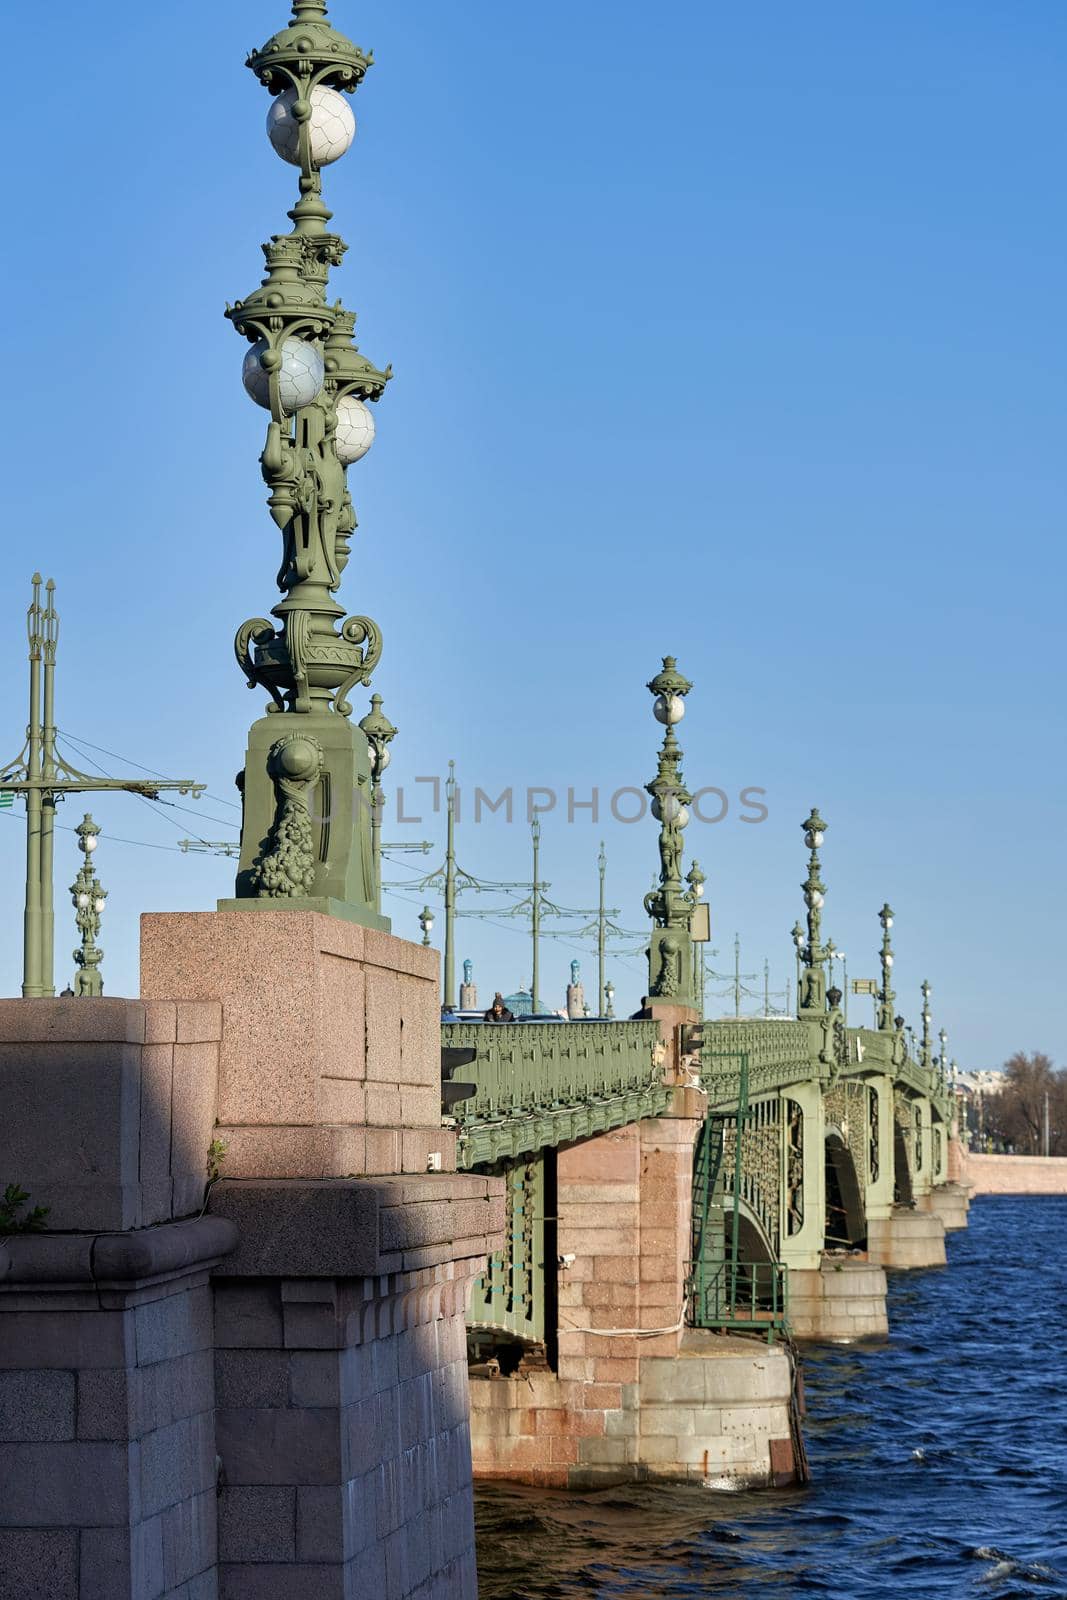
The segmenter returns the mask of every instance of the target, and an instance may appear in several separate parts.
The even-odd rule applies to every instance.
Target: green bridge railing
[[[759,1331],[765,1333],[769,1344],[788,1328],[788,1268],[777,1262],[737,1262],[730,1260],[705,1269],[696,1276],[691,1297],[690,1321],[694,1327],[724,1331]]]
[[[474,1097],[456,1103],[452,1113],[458,1132],[458,1164],[461,1169],[492,1164],[607,1131],[667,1110],[673,1090],[663,1082],[659,1025],[653,1021],[560,1022],[556,1023],[443,1023],[441,1033],[444,1048],[473,1048],[477,1053],[473,1062],[455,1070],[454,1079],[476,1085]]]

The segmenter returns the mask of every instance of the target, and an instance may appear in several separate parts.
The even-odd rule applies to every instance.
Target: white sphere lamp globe
[[[321,391],[325,375],[323,354],[318,346],[294,337],[285,340],[281,347],[281,364],[279,376],[279,397],[282,410],[287,416],[311,403]],[[267,340],[261,339],[251,346],[245,357],[242,369],[242,378],[246,391],[255,402],[266,409],[270,408],[269,376],[262,364],[262,358],[269,348]]]
[[[654,798],[650,807],[653,817],[657,820],[683,829],[688,825],[689,811],[676,794],[666,793],[662,799]]]
[[[293,114],[299,98],[295,88],[288,88],[273,101],[268,112],[266,125],[271,144],[281,158],[293,165],[300,165],[299,142],[300,119],[309,123],[311,163],[316,169],[326,166],[343,156],[352,144],[356,129],[354,114],[346,97],[334,89],[321,85],[313,88],[307,100],[301,102],[303,106],[310,105],[310,115],[304,120]]]
[[[660,694],[655,699],[653,707],[655,719],[662,724],[673,725],[681,721],[685,713],[685,703],[682,697],[674,694],[666,695]]]
[[[355,396],[346,395],[337,402],[336,410],[337,422],[335,438],[336,453],[342,465],[346,467],[361,459],[369,450],[375,438],[375,422],[369,407]]]

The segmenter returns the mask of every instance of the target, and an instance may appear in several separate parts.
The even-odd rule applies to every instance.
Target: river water
[[[811,1348],[804,1357],[808,1407],[805,1431],[814,1479],[806,1489],[725,1495],[681,1486],[634,1486],[580,1495],[488,1485],[477,1492],[480,1600],[675,1600],[832,1595],[838,1600],[921,1600],[928,1596],[1004,1600],[1067,1595],[1067,1373],[1063,1326],[1067,1303],[1067,1198],[996,1197],[972,1204],[969,1230],[948,1235],[949,1269],[890,1274],[890,1341],[877,1347]]]

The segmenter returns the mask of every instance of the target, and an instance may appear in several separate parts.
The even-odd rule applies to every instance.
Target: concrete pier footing
[[[945,1228],[940,1216],[930,1211],[895,1206],[889,1218],[871,1220],[868,1225],[868,1252],[870,1259],[887,1268],[910,1269],[946,1265]]]
[[[960,1183],[950,1182],[935,1187],[931,1192],[916,1199],[916,1208],[940,1217],[946,1232],[967,1228],[970,1200],[969,1189]]]
[[[884,1267],[863,1255],[826,1256],[818,1269],[792,1269],[790,1273],[790,1327],[795,1339],[821,1342],[846,1343],[887,1337],[888,1331],[886,1303],[887,1287]]]
[[[683,1337],[676,1355],[633,1358],[635,1381],[618,1382],[559,1378],[549,1372],[471,1380],[471,1430],[475,1477],[575,1488],[657,1479],[688,1482],[719,1490],[788,1485],[799,1477],[792,1418],[793,1364],[788,1347],[690,1329]]]

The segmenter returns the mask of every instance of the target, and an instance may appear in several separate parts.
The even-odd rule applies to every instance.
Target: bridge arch
[[[834,1125],[828,1125],[825,1136],[825,1187],[826,1199],[825,1248],[861,1248],[866,1245],[867,1229],[863,1190],[847,1139],[841,1129]]]
[[[774,1247],[764,1225],[755,1209],[743,1197],[738,1208],[739,1230],[738,1260],[742,1263],[772,1263],[777,1259]],[[733,1200],[728,1196],[725,1213],[725,1242],[727,1257],[732,1247]]]

